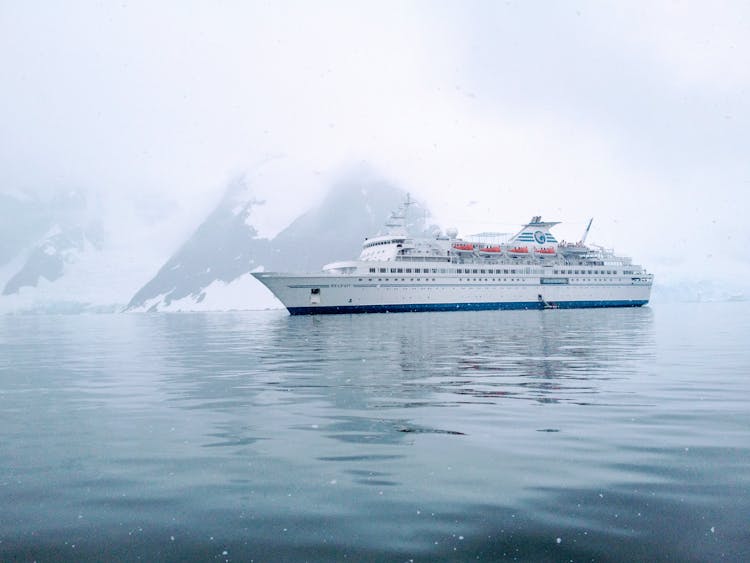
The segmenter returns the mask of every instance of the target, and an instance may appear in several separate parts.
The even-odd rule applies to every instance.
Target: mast
[[[392,212],[386,222],[385,225],[388,234],[394,235],[407,236],[406,223],[406,218],[408,207],[414,203],[407,192],[405,200],[399,207],[398,210]]]
[[[591,225],[593,221],[593,218],[591,218],[586,228],[582,238],[581,241],[582,244],[585,244],[586,239],[588,235]]]

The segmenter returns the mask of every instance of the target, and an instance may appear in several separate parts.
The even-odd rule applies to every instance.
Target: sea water
[[[292,317],[281,311],[204,314],[141,314],[0,317],[0,560],[459,561],[463,560],[636,561],[749,561],[750,545],[750,303],[706,303],[603,310],[507,311]]]

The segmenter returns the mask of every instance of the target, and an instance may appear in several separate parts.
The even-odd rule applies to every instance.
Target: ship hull
[[[384,313],[415,312],[463,311],[490,310],[524,310],[588,308],[639,307],[648,304],[647,299],[637,301],[569,301],[556,303],[546,306],[537,302],[490,302],[468,303],[426,303],[350,306],[352,305],[298,307],[286,307],[291,315],[342,314]]]
[[[258,273],[254,276],[271,290],[292,315],[379,313],[438,311],[495,310],[566,308],[638,307],[649,303],[651,283],[639,278],[622,277],[604,282],[588,282],[573,280],[565,284],[546,285],[538,276],[519,276],[503,278],[460,278],[456,276],[390,279],[386,282],[358,274],[348,275],[317,275]]]

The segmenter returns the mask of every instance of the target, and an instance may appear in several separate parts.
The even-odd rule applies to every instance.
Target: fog
[[[115,245],[142,246],[149,270],[159,266],[221,199],[228,181],[244,175],[264,204],[255,225],[262,235],[274,235],[321,198],[332,182],[362,163],[425,202],[440,225],[458,227],[464,234],[487,230],[510,231],[533,215],[566,222],[558,228],[562,238],[578,239],[589,217],[595,218],[590,239],[630,254],[656,272],[659,280],[750,276],[749,228],[744,218],[750,185],[750,95],[750,8],[746,3],[454,2],[119,2],[6,2],[0,5],[0,192],[51,199],[63,191],[81,190]]]

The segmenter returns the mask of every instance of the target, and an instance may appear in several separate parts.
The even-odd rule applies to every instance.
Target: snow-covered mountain
[[[207,304],[202,305],[212,284],[217,283],[224,286],[236,281],[244,274],[259,267],[269,254],[269,240],[260,237],[251,222],[254,212],[263,205],[250,196],[248,186],[242,181],[235,181],[229,187],[220,203],[181,247],[159,270],[154,277],[135,293],[128,303],[127,310],[163,310],[174,304],[179,308],[186,308],[190,303],[196,308],[204,308]]]
[[[81,191],[65,191],[53,196],[42,197],[28,193],[0,194],[0,313],[55,313],[116,311],[121,309],[133,293],[164,259],[165,251],[154,243],[153,233],[159,229],[159,224],[148,227],[144,222],[127,218],[127,211],[120,206],[115,206],[114,214],[125,216],[124,224],[113,225],[113,215],[104,213],[101,202]]]
[[[49,309],[56,310],[72,308],[68,298],[48,300],[39,299],[39,290],[54,284],[70,272],[85,255],[98,253],[101,247],[102,229],[98,221],[88,218],[85,194],[71,190],[47,200],[38,198],[30,194],[0,195],[0,302],[0,311]]]
[[[23,287],[36,288],[43,279],[53,283],[65,274],[66,264],[75,262],[79,256],[89,251],[95,251],[99,249],[98,240],[96,236],[97,226],[93,225],[89,230],[76,226],[62,227],[57,223],[39,245],[34,246],[21,267],[7,282],[3,289],[2,294],[7,296],[19,293]]]
[[[264,203],[253,198],[253,186],[246,182],[234,182],[220,203],[189,239],[133,297],[126,309],[131,311],[219,310],[264,308],[281,306],[273,296],[249,274],[254,271],[318,271],[326,262],[357,257],[363,239],[379,230],[388,214],[406,196],[404,191],[373,175],[359,176],[340,181],[334,185],[320,204],[299,217],[273,238],[261,238],[253,224],[254,218],[264,212]],[[424,230],[423,213],[418,211],[413,214],[415,229]]]

